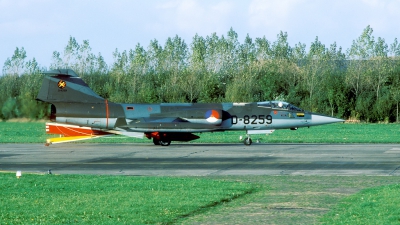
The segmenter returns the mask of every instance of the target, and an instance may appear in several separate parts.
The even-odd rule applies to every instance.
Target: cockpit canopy
[[[303,112],[304,110],[298,107],[283,101],[265,101],[263,102],[259,102],[257,103],[258,107],[272,108],[275,109],[284,109],[292,111],[296,111]]]

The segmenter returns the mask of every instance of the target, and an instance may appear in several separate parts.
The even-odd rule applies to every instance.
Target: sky
[[[62,53],[70,37],[74,37],[80,45],[84,40],[88,40],[94,54],[101,53],[108,65],[112,65],[113,59],[112,53],[117,49],[121,51],[133,49],[138,43],[146,48],[152,40],[156,39],[163,46],[168,37],[180,36],[189,45],[196,34],[205,37],[215,32],[219,37],[226,35],[230,28],[237,32],[239,41],[242,44],[247,34],[253,39],[265,36],[270,42],[274,42],[281,31],[287,32],[289,44],[293,46],[299,42],[305,44],[307,49],[317,36],[320,41],[328,47],[334,42],[345,50],[349,49],[353,41],[357,39],[369,24],[372,28],[374,38],[383,37],[388,45],[392,44],[395,38],[400,39],[400,0],[259,0],[153,0],[149,1],[127,0],[34,0],[0,0],[0,64],[2,69],[7,58],[11,58],[16,48],[24,48],[27,54],[27,61],[35,58],[41,67],[49,67],[52,61],[52,55],[55,50]]]

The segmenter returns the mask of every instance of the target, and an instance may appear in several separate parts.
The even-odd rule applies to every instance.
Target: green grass
[[[287,129],[283,130],[277,130],[270,135],[252,135],[253,141],[259,140],[262,143],[400,143],[400,124],[370,124],[362,123],[360,124],[335,124],[319,126],[307,128],[301,128],[295,131]],[[58,136],[45,134],[45,122],[0,122],[0,143],[44,143],[47,138]],[[203,133],[197,134],[201,137],[191,143],[239,143],[239,136],[245,136],[245,131],[229,131],[225,132]],[[108,143],[152,143],[147,138],[141,139],[115,135],[110,138],[100,138],[83,142]]]
[[[46,139],[51,136],[45,133],[45,122],[0,122],[0,143],[45,143]]]
[[[0,224],[135,224],[281,224],[392,224],[396,224],[400,214],[398,207],[399,201],[399,178],[395,176],[215,176],[206,178],[190,177],[142,177],[120,176],[58,175],[43,175],[23,174],[20,179],[16,179],[14,174],[0,174]]]
[[[399,183],[399,177],[389,176],[246,176],[238,177],[218,177],[214,179],[226,179],[239,180],[257,185],[258,190],[250,195],[245,196],[220,207],[217,207],[204,213],[192,216],[183,221],[182,224],[322,224],[322,218],[330,218],[335,216],[335,211],[330,212],[345,199],[350,198],[355,195],[363,189],[385,185]],[[383,221],[370,215],[370,220],[364,224],[391,224],[389,223],[380,223]],[[384,195],[388,201],[395,203],[400,200]],[[360,198],[355,197],[353,201],[355,205],[360,203]],[[395,209],[392,213],[392,216],[399,215],[399,210]],[[343,222],[342,224],[355,224],[351,222]],[[326,225],[332,223],[324,219]],[[340,224],[340,219],[338,220],[334,224]],[[378,197],[381,193],[377,191]],[[398,194],[392,196],[397,198]],[[352,221],[350,219],[341,221]],[[346,212],[346,207],[342,209]],[[383,210],[387,208],[380,208]]]
[[[203,212],[214,206],[225,203],[254,191],[253,185],[248,183],[194,178],[162,177],[99,176],[81,175],[42,175],[24,174],[20,179],[16,179],[15,174],[0,174],[0,224],[69,224],[73,223],[84,224],[170,224],[180,219]]]
[[[400,224],[400,184],[394,184],[385,186],[368,189],[366,189],[341,201],[341,203],[330,212],[323,217],[321,221],[327,224]]]

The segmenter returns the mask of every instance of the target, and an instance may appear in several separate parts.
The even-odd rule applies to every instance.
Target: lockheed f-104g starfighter
[[[146,138],[151,139],[155,145],[169,146],[172,141],[190,141],[200,138],[194,133],[242,130],[247,134],[243,141],[245,145],[252,145],[251,134],[268,134],[278,129],[290,129],[295,130],[300,127],[307,127],[340,122],[344,120],[306,111],[284,101],[271,101],[240,103],[172,103],[150,104],[134,104],[114,103],[99,96],[72,70],[68,69],[45,71],[45,77],[37,99],[51,104],[50,122],[45,124],[47,133],[60,134],[61,137],[48,139],[46,144],[74,141],[99,137],[116,134],[139,138]]]

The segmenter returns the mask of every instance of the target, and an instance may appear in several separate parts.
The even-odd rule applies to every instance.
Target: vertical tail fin
[[[98,95],[92,90],[89,87],[73,70],[69,69],[59,69],[45,72],[43,73],[50,75],[45,77],[43,81],[42,86],[36,99],[46,102],[53,103],[59,102],[72,103],[104,103],[104,99]]]

